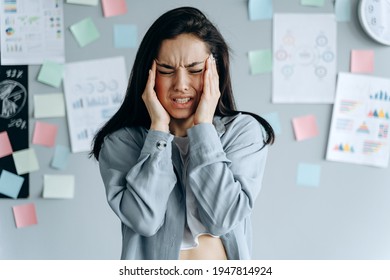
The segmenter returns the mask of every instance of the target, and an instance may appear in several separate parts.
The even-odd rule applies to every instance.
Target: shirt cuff
[[[151,154],[165,152],[170,152],[171,150],[171,143],[173,139],[174,138],[172,134],[165,132],[154,130],[149,130],[145,140],[144,145],[141,151],[141,154]]]

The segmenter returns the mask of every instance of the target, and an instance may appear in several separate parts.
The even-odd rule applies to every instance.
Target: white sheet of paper
[[[91,147],[91,142],[97,130],[116,112],[124,98],[127,86],[128,74],[127,76],[124,56],[71,63],[65,64],[64,85],[65,99],[72,153],[89,151]]]
[[[62,93],[52,93],[48,94],[34,94],[34,117],[37,118],[65,117],[65,106],[64,97]]]
[[[352,163],[386,168],[388,166],[390,139],[389,133],[390,119],[390,79],[362,75],[347,73],[339,73],[338,78],[336,98],[334,105],[326,158],[328,160]]]
[[[337,49],[336,38],[336,20],[334,14],[274,14],[273,39],[273,102],[278,103],[333,103],[334,101],[336,78],[336,53]]]
[[[70,199],[74,197],[75,179],[74,175],[44,175],[44,179],[43,198],[62,199]]]
[[[54,62],[63,63],[65,62],[64,28],[63,1],[53,0],[19,0],[17,1],[0,1],[1,51],[1,61],[2,65],[31,65],[42,64],[44,60],[49,60]]]

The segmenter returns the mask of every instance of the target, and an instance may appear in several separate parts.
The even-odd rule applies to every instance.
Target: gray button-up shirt
[[[184,187],[191,188],[197,201],[199,218],[209,233],[221,237],[228,259],[250,259],[251,253],[252,232],[250,215],[256,198],[260,190],[266,161],[268,146],[264,144],[264,131],[259,123],[251,116],[244,114],[239,114],[232,117],[215,117],[213,124],[199,124],[187,130],[189,141],[189,158],[185,181],[177,179],[183,174],[179,151],[172,141],[175,136],[159,131],[149,130],[139,127],[123,128],[105,137],[99,157],[100,172],[105,185],[108,203],[122,222],[122,259],[178,259],[185,225],[186,209]]]

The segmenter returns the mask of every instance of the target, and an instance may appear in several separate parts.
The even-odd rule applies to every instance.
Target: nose
[[[185,92],[186,91],[189,89],[189,77],[187,72],[186,69],[181,69],[181,68],[177,70],[175,77],[174,86],[174,90],[177,91]]]

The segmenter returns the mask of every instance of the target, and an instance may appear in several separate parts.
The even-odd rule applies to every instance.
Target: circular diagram
[[[18,82],[13,80],[5,80],[0,83],[0,117],[7,119],[11,118],[18,114],[22,109],[26,103],[27,96],[27,92],[24,86]]]

